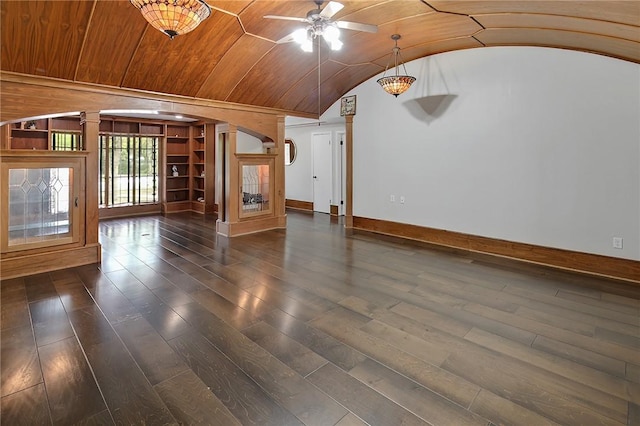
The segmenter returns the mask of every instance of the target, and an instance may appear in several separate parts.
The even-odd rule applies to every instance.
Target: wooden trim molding
[[[2,280],[7,279],[47,272],[51,271],[101,262],[101,248],[100,244],[92,244],[84,246],[45,252],[10,258],[4,258],[0,259],[0,269],[2,272]]]
[[[127,217],[147,215],[160,214],[162,205],[160,203],[156,204],[149,204],[132,206],[101,208],[99,210],[99,220],[123,217]]]
[[[568,270],[618,279],[640,284],[640,262],[632,260],[611,257],[568,250],[534,245],[484,237],[414,225],[361,217],[354,217],[353,227],[356,229],[425,242],[437,245],[508,258]]]
[[[313,212],[314,208],[313,202],[303,201],[290,199],[286,199],[285,204],[286,208],[290,208],[293,209],[306,211]]]

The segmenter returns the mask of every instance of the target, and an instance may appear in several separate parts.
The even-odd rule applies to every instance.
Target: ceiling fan
[[[264,18],[286,20],[302,22],[307,24],[305,28],[301,28],[297,30],[277,41],[278,44],[291,42],[294,41],[300,44],[303,51],[309,52],[313,51],[313,40],[321,35],[329,45],[332,50],[339,50],[343,43],[339,40],[340,33],[339,29],[343,29],[361,31],[375,33],[378,29],[376,25],[367,24],[345,21],[333,21],[330,19],[344,7],[342,4],[335,1],[329,1],[326,6],[322,9],[323,0],[314,0],[317,8],[309,11],[305,18],[273,15],[265,15]]]

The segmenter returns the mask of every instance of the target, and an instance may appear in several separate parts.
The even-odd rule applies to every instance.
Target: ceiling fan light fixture
[[[398,34],[394,34],[390,38],[395,41],[395,45],[392,51],[390,59],[381,78],[377,80],[378,84],[388,93],[394,95],[395,97],[407,91],[416,80],[416,78],[408,75],[400,54],[400,49],[397,44],[397,41],[402,37]],[[386,76],[390,64],[393,59],[395,66],[395,75]],[[399,74],[399,64],[402,65],[404,71],[404,75]]]
[[[146,20],[155,28],[169,36],[172,40],[177,35],[185,34],[193,30],[203,21],[210,16],[211,10],[204,0],[130,0],[131,4],[138,8]]]
[[[300,46],[303,51],[308,53],[313,52],[313,44],[312,39],[308,39],[303,42]]]
[[[339,41],[340,34],[340,30],[336,27],[332,25],[326,25],[328,26],[322,28],[321,32],[323,37],[327,43],[331,44],[335,41]]]
[[[330,43],[330,46],[331,50],[336,51],[342,50],[341,49],[343,45],[343,44],[338,38]]]

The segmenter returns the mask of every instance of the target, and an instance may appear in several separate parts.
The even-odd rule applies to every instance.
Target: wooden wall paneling
[[[526,14],[500,13],[502,14],[487,14],[476,16],[476,20],[486,28],[490,29],[499,28],[535,28],[560,30],[581,33],[594,34],[640,42],[640,31],[638,26],[580,18],[568,16],[561,16]]]
[[[201,86],[195,96],[203,98],[226,100],[230,94],[246,74],[265,54],[275,46],[273,42],[245,33],[226,51],[224,56],[220,59]]]
[[[242,28],[236,17],[219,12],[213,11],[210,17],[201,23],[193,32],[186,36],[170,39],[164,34],[156,30],[145,33],[126,73],[121,86],[189,96],[196,96],[208,76],[225,53],[243,33]]]
[[[0,127],[0,150],[5,150],[10,148],[11,128],[11,124],[7,124]]]
[[[228,98],[228,101],[258,105],[273,105],[279,98],[292,84],[292,75],[291,70],[296,70],[296,75],[306,75],[317,67],[317,55],[305,54],[295,42],[277,45],[261,58],[259,62],[247,73]]]
[[[461,0],[430,0],[428,3],[437,10],[476,16],[484,14],[501,13],[521,13],[555,15],[572,16],[596,20],[622,23],[630,25],[637,25],[640,20],[640,8],[637,2],[629,1],[592,1],[577,3],[570,1],[557,2],[545,1],[529,1],[525,0],[515,1],[491,1],[477,0],[473,1]]]
[[[310,115],[312,98],[292,94],[283,100],[281,95],[292,87],[305,88],[309,92],[318,85],[306,77],[315,67],[316,58],[299,50],[295,43],[276,45],[276,41],[301,26],[299,22],[264,19],[267,14],[304,17],[315,6],[309,1],[214,1],[212,16],[201,23],[192,34],[172,40],[148,25],[137,9],[126,1],[52,1],[38,2],[23,0],[0,2],[0,36],[12,42],[5,44],[0,56],[0,67],[5,71],[59,78],[74,81],[230,101],[240,104],[273,107],[277,105],[300,105],[296,112]],[[408,61],[434,53],[477,46],[476,38],[492,45],[546,46],[590,52],[640,63],[639,44],[640,7],[636,1],[479,1],[412,1],[401,0],[373,1],[345,1],[345,6],[334,18],[379,25],[377,34],[354,31],[342,31],[343,49],[325,56],[346,66],[385,62],[392,48],[391,33],[401,33],[404,60]],[[349,89],[373,76],[378,71],[373,67],[357,81],[345,82],[337,72],[326,80],[321,94],[323,111]],[[42,114],[94,110],[89,106],[73,107],[62,98],[42,97]],[[21,96],[8,94],[2,97],[14,108]],[[523,30],[535,28],[557,31],[543,35]],[[414,49],[438,41],[438,48]],[[468,38],[466,45],[444,42]],[[149,109],[174,112],[169,105]],[[499,33],[489,32],[499,27],[513,32]],[[126,105],[112,108],[137,108],[133,101]],[[120,52],[114,57],[104,52]],[[16,119],[30,116],[17,114]],[[488,30],[484,30],[479,23],[484,23]],[[240,122],[221,118],[227,122]]]
[[[511,28],[501,28],[499,29],[487,29],[477,34],[476,38],[488,46],[523,45],[533,45],[551,47],[558,47],[581,51],[594,52],[640,63],[640,50],[637,42],[592,34],[584,34],[565,31],[541,29]]]
[[[393,2],[393,7],[390,7],[389,2],[371,1],[358,10],[352,12],[350,7],[346,13],[341,13],[340,18],[348,21],[378,25],[384,25],[391,22],[429,13],[435,13],[435,10],[430,7],[424,2],[417,2],[397,1]],[[359,4],[365,2],[356,2]]]
[[[317,60],[315,68],[311,70],[301,79],[295,82],[291,82],[290,87],[283,91],[280,98],[275,104],[279,107],[286,109],[297,109],[304,99],[313,98],[308,104],[312,104],[312,108],[307,107],[305,111],[318,113],[317,93],[318,79]],[[328,49],[323,49],[321,60],[320,70],[321,86],[327,84],[328,80],[341,70],[345,68],[345,65],[331,60],[327,60]],[[340,87],[348,83],[338,80]],[[333,79],[332,85],[336,84],[335,79]],[[310,86],[315,89],[309,90]]]
[[[80,120],[78,116],[71,117],[59,117],[50,119],[50,126],[49,126],[51,130],[76,131],[82,131],[82,126],[81,128]]]
[[[68,79],[73,79],[84,39],[84,34],[89,22],[94,2],[87,1],[77,2],[66,1],[54,2],[37,2],[27,0],[19,1],[2,2],[0,6],[2,19],[0,34],[4,42],[1,51],[0,61],[4,70]],[[11,45],[4,45],[9,40]],[[47,40],[42,44],[40,40]]]
[[[137,9],[127,2],[119,1],[96,1],[91,23],[87,30],[86,41],[77,68],[74,80],[114,86],[119,86],[122,81],[145,31],[153,30]],[[117,52],[117,54],[105,54],[105,52]]]

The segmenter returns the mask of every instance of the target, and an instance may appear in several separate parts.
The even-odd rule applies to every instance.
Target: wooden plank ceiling
[[[640,63],[640,1],[459,1],[433,0],[341,1],[345,7],[333,18],[378,25],[379,31],[375,34],[342,30],[344,46],[340,52],[331,52],[320,42],[320,94],[318,90],[318,53],[304,53],[294,44],[275,44],[277,40],[304,25],[298,22],[264,19],[267,14],[304,17],[316,5],[311,1],[269,1],[259,0],[209,1],[213,14],[192,32],[172,40],[147,24],[139,11],[126,0],[34,1],[1,1],[1,47],[0,68],[5,71],[52,77],[61,79],[277,108],[313,115],[323,111],[350,89],[384,70],[393,44],[389,36],[400,32],[403,59],[407,61],[441,52],[487,46],[546,46],[590,52]]]

